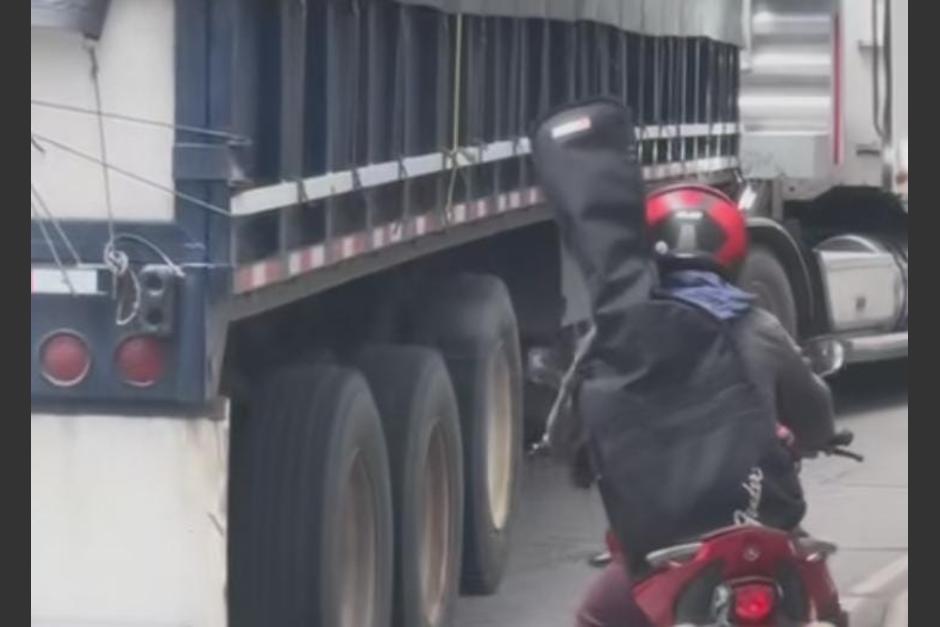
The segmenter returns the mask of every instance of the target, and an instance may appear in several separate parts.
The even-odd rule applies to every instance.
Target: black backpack
[[[744,487],[768,457],[782,452],[774,437],[774,412],[749,379],[727,324],[686,303],[665,299],[651,299],[627,310],[618,334],[622,349],[590,360],[579,393],[578,404],[597,481],[611,525],[636,571],[642,569],[642,560],[652,550],[691,539],[707,531],[725,527],[756,513],[750,492]]]

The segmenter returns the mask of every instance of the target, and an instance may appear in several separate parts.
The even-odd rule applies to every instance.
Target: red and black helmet
[[[721,191],[700,184],[679,184],[658,189],[649,194],[646,205],[646,218],[650,242],[660,264],[666,269],[706,269],[714,271],[732,280],[747,254],[748,237],[745,220],[737,204]]]

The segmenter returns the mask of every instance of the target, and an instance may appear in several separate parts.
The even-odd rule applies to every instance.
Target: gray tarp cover
[[[71,30],[96,39],[100,37],[110,0],[31,0],[31,27],[41,27]]]
[[[627,31],[656,35],[685,36],[701,36],[741,46],[743,39],[741,19],[742,0],[396,0],[401,3],[435,8],[449,12],[491,16],[545,18],[570,21],[585,20],[608,24]]]

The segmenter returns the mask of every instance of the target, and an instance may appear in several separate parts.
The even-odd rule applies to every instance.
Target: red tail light
[[[734,610],[736,619],[743,624],[748,625],[764,624],[771,617],[774,610],[776,599],[776,593],[772,586],[760,584],[747,584],[734,589]]]
[[[76,385],[85,378],[90,369],[91,363],[91,357],[87,346],[82,338],[70,331],[61,331],[51,335],[44,341],[40,350],[40,364],[43,375],[51,383],[60,387],[68,387]]]
[[[119,374],[126,383],[138,387],[148,387],[155,384],[162,378],[165,368],[165,354],[163,344],[157,339],[151,336],[141,335],[127,338],[119,346],[116,353],[116,363]]]

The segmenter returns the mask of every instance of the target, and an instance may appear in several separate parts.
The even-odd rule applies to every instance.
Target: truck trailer
[[[577,286],[531,168],[527,134],[533,119],[581,97],[615,97],[634,110],[643,175],[650,187],[692,180],[714,185],[743,200],[758,260],[747,264],[742,279],[768,307],[787,313],[792,298],[794,335],[834,356],[859,354],[849,342],[906,331],[906,240],[902,321],[879,317],[885,292],[867,291],[844,327],[842,295],[900,267],[896,231],[871,231],[852,220],[890,214],[869,202],[842,225],[829,227],[816,208],[843,186],[797,198],[789,187],[799,173],[750,170],[743,157],[763,150],[742,130],[751,80],[759,70],[760,12],[742,0],[600,0],[589,3],[457,0],[31,0],[31,611],[33,624],[415,626],[449,625],[457,594],[493,594],[503,577],[517,507],[526,433],[537,432],[551,392],[537,375],[540,355],[563,355],[585,321]],[[881,177],[874,198],[905,199]]]

